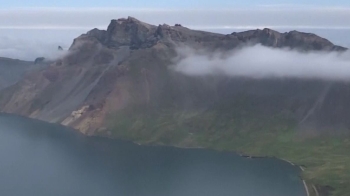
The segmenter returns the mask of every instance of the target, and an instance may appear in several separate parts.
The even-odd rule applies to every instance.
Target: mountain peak
[[[130,16],[126,19],[122,18],[116,20],[112,20],[107,29],[107,37],[104,44],[108,45],[109,47],[113,47],[117,48],[121,46],[129,46],[136,49],[137,48],[144,47],[143,44],[149,41],[148,39],[153,36],[156,29],[156,26],[145,23],[138,20]]]
[[[101,44],[110,48],[119,48],[125,46],[129,47],[131,49],[150,48],[160,42],[164,43],[166,45],[178,45],[184,44],[194,48],[210,47],[212,49],[220,49],[218,48],[232,49],[240,45],[250,45],[261,44],[265,46],[279,48],[287,47],[304,51],[313,50],[340,51],[347,50],[344,47],[336,46],[328,40],[311,33],[306,33],[294,31],[283,33],[268,28],[252,30],[226,35],[202,31],[192,30],[179,25],[171,26],[165,24],[156,26],[141,21],[133,17],[130,16],[126,18],[112,19],[106,31],[104,30],[93,29],[76,40],[82,39],[85,40],[91,38],[97,39]],[[75,39],[74,44],[77,43]]]
[[[127,21],[139,23],[143,23],[141,21],[133,17],[129,16],[128,15]]]
[[[112,19],[108,27],[108,29],[110,28],[114,28],[114,26],[119,25],[132,25],[141,26],[147,28],[147,29],[154,28],[155,26],[141,21],[133,17],[129,16],[126,18]]]
[[[274,36],[278,35],[279,37],[280,33],[279,32],[268,28],[265,28],[261,31],[263,32],[270,35],[276,35]]]

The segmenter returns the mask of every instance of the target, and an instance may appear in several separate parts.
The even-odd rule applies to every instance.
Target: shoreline
[[[165,146],[183,149],[203,149],[216,150],[212,148],[198,147],[189,147],[177,145],[168,145],[157,143],[143,143],[130,140],[120,139],[112,137],[108,135],[97,135],[84,133],[79,130],[69,126],[64,125],[60,123],[51,122],[38,119],[33,117],[15,114],[12,113],[0,112],[0,115],[9,115],[36,120],[52,124],[56,124],[70,129],[83,135],[89,137],[95,137],[108,139],[115,140],[121,140],[133,143],[137,145],[159,146]],[[262,156],[254,156],[235,151],[233,151],[225,150],[228,152],[234,153],[239,156],[245,158],[257,159],[266,158],[275,158],[279,160],[284,161],[292,165],[293,166],[298,166],[302,171],[306,170],[301,166],[297,165],[292,162],[288,160],[276,157]],[[303,182],[307,195],[308,196],[312,196],[314,195],[310,195],[308,185],[307,187],[307,183],[304,179],[300,178]],[[316,195],[314,196],[319,196],[319,193],[315,185],[311,185],[314,190]]]
[[[286,159],[279,159],[282,160],[292,165],[292,166],[296,166],[299,167],[302,172],[306,171],[305,170],[305,168],[303,166],[297,165],[290,161]],[[304,187],[306,191],[307,196],[311,196],[309,190],[309,188],[305,180],[301,178],[303,182]],[[313,184],[311,184],[311,186],[315,193],[315,196],[319,196],[319,193],[315,185]]]
[[[310,196],[309,189],[307,185],[305,180],[303,180],[303,182],[307,195],[308,196]],[[300,171],[303,171],[304,173],[305,169],[301,166],[298,167],[302,170]],[[292,164],[293,164],[293,163],[287,160],[289,162]],[[311,186],[314,187],[314,185]]]
[[[264,156],[254,156],[238,152],[232,151],[227,151],[235,154],[243,158],[253,159],[257,159],[274,158],[288,163],[292,166],[300,168],[300,169],[303,173],[305,170],[305,169],[303,166],[295,164],[295,163],[286,159],[276,157]],[[141,144],[143,143],[128,140],[124,140],[133,143],[140,146],[142,145],[155,146],[165,146],[177,148],[182,149],[209,149],[211,148],[199,147],[187,147],[176,145],[169,145],[153,143],[147,144]],[[299,178],[302,180],[306,195],[307,196],[319,196],[318,190],[317,189],[315,185],[311,184],[310,185],[314,191],[315,193],[315,195],[311,195],[309,189],[309,187],[306,181],[301,177]],[[112,139],[118,139],[116,138],[109,138]],[[216,149],[212,149],[210,150],[214,150]]]
[[[305,170],[304,166],[298,165],[286,159],[284,159],[276,157],[271,157],[265,156],[267,157],[256,157],[259,158],[275,158],[283,161],[288,163],[293,166],[299,167],[302,172],[306,171]],[[308,186],[306,181],[305,180],[301,178],[302,182],[303,182],[304,188],[306,192],[306,194],[307,196],[311,196],[309,189],[309,186]],[[315,193],[315,196],[319,196],[319,194],[317,188],[316,189],[315,185],[311,184],[310,186],[312,187]],[[249,157],[254,159],[254,156],[251,156]],[[242,157],[248,156],[246,155]]]

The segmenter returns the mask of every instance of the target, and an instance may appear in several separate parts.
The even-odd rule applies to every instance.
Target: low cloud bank
[[[64,31],[42,30],[3,30],[0,34],[0,57],[5,57],[24,60],[33,61],[38,57],[44,57],[53,60],[61,56],[64,52],[58,50],[58,46],[62,46],[66,51],[74,38],[79,36],[82,33],[74,31],[72,32]]]
[[[172,25],[179,23],[187,27],[198,29],[216,29],[229,28],[250,29],[263,28],[267,27],[272,28],[285,28],[298,29],[302,28],[335,29],[350,29],[350,7],[332,7],[326,6],[322,7],[314,6],[307,7],[284,6],[246,7],[228,6],[232,8],[209,8],[205,9],[201,8],[192,9],[186,6],[182,6],[178,8],[149,8],[97,7],[91,7],[71,8],[67,7],[17,8],[0,8],[0,18],[4,18],[7,20],[0,20],[0,29],[18,28],[23,29],[27,28],[30,29],[79,29],[91,29],[97,27],[106,28],[111,20],[123,17],[132,16],[137,18],[145,22],[157,25],[165,23]]]
[[[6,57],[16,59],[24,60],[33,61],[38,57],[44,57],[47,59],[53,60],[61,56],[64,52],[58,50],[58,45],[57,45],[53,43],[47,43],[43,42],[17,39],[15,39],[7,37],[0,37],[0,56],[2,57]]]
[[[343,80],[350,81],[350,52],[311,52],[303,53],[298,51],[286,49],[277,49],[265,47],[260,45],[248,47],[223,53],[217,52],[213,53],[209,53],[201,51],[197,51],[189,48],[178,48],[179,59],[176,62],[173,68],[177,71],[192,76],[219,75],[249,77],[258,79],[263,78],[297,78],[314,79],[337,80]]]

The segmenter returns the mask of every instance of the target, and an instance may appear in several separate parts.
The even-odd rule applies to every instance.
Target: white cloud
[[[314,79],[341,80],[350,81],[350,52],[343,53],[333,52],[317,52],[301,53],[297,51],[286,49],[274,49],[258,45],[250,47],[246,47],[242,49],[224,53],[208,53],[201,51],[197,51],[187,48],[179,48],[178,51],[181,58],[174,66],[174,69],[185,74],[194,76],[215,75],[221,75],[256,78],[299,78]]]
[[[3,29],[0,35],[0,57],[7,57],[16,59],[27,60],[33,61],[36,57],[54,58],[61,54],[58,50],[58,46],[62,46],[67,50],[71,43],[73,39],[81,34],[78,30],[74,30],[70,31],[66,30],[27,30],[29,29],[23,30],[19,29],[15,30]]]

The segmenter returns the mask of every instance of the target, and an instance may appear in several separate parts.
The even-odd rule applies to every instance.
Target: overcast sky
[[[60,45],[67,48],[75,37],[95,27],[105,30],[111,19],[132,16],[149,23],[158,25],[165,23],[172,25],[178,23],[191,28],[224,33],[269,27],[280,31],[299,30],[316,33],[329,39],[339,45],[350,46],[350,1],[346,0],[329,1],[323,0],[310,0],[306,2],[301,0],[260,0],[248,1],[240,0],[236,1],[228,0],[204,0],[200,1],[188,0],[167,1],[161,0],[144,1],[140,0],[119,1],[113,0],[101,0],[97,1],[89,0],[62,0],[53,2],[45,0],[18,0],[1,2],[0,13],[0,56],[30,60],[38,56],[46,56]]]

